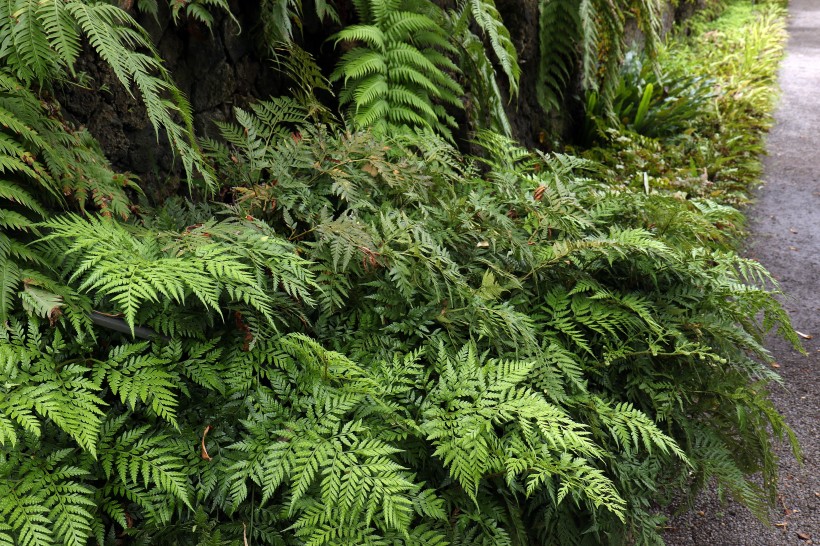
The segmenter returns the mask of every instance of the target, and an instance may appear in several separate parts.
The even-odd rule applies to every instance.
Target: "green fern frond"
[[[51,232],[41,241],[55,263],[71,272],[68,282],[76,282],[80,291],[95,291],[108,297],[117,310],[123,313],[129,326],[133,329],[138,312],[146,302],[169,301],[181,305],[190,297],[195,299],[205,308],[221,314],[223,298],[241,305],[246,305],[263,315],[270,324],[274,323],[272,296],[260,287],[259,279],[268,277],[275,287],[281,284],[286,294],[310,302],[311,274],[304,269],[306,262],[289,252],[289,245],[258,224],[246,223],[211,223],[185,233],[164,235],[170,247],[163,248],[157,244],[156,234],[148,236],[145,230],[131,229],[105,218],[84,220],[75,215],[52,219],[44,224]],[[236,235],[244,232],[244,236],[237,241]]]
[[[564,93],[568,86],[575,71],[576,51],[578,41],[581,36],[581,25],[582,17],[588,17],[589,0],[583,0],[580,4],[571,0],[551,0],[539,2],[539,54],[537,96],[542,108],[548,111],[560,109]]]
[[[331,77],[331,81],[343,80],[345,88],[340,94],[340,102],[348,107],[352,120],[357,127],[379,126],[412,127],[426,127],[449,133],[447,115],[436,110],[435,100],[461,107],[459,98],[463,93],[461,86],[445,71],[458,72],[457,66],[443,53],[454,51],[441,24],[430,15],[442,12],[429,2],[392,2],[389,7],[376,0],[356,4],[362,24],[349,26],[332,37],[338,45],[342,40],[359,44],[343,55]]]
[[[512,96],[517,94],[519,81],[521,72],[518,64],[516,48],[511,39],[510,34],[503,21],[495,5],[494,0],[467,0],[471,12],[475,21],[488,37],[493,50],[507,78]]]
[[[80,50],[81,36],[85,38],[105,62],[110,66],[121,83],[129,89],[134,85],[140,91],[148,117],[157,132],[164,129],[175,151],[179,154],[188,177],[192,180],[198,171],[209,187],[213,185],[211,174],[201,156],[193,134],[190,106],[171,80],[170,75],[162,64],[146,32],[122,9],[103,3],[91,4],[77,0],[60,0],[44,3],[27,0],[16,0],[0,5],[0,33],[8,38],[8,44],[0,54],[9,70],[24,82],[37,81],[41,83],[59,76],[60,71],[67,69],[73,72]]]

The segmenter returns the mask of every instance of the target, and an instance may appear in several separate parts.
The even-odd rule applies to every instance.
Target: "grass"
[[[627,126],[612,127],[602,132],[603,140],[584,154],[607,164],[628,187],[651,191],[672,192],[682,199],[701,198],[736,207],[749,203],[749,189],[760,180],[765,135],[773,121],[772,115],[778,95],[776,76],[785,43],[785,9],[778,3],[752,3],[745,1],[730,2],[715,18],[713,11],[707,11],[687,23],[689,38],[679,31],[664,47],[659,58],[660,71],[670,80],[685,75],[702,85],[705,80],[710,84],[696,93],[708,92],[710,107],[691,110],[693,118],[686,128],[668,136],[653,138],[641,134]],[[654,127],[654,134],[665,132]]]

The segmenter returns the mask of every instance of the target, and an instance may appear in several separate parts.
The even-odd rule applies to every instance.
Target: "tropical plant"
[[[444,30],[438,22],[440,10],[428,0],[360,0],[354,3],[362,24],[348,26],[333,37],[337,44],[343,41],[359,43],[343,55],[331,77],[332,81],[343,80],[344,88],[339,97],[341,104],[348,106],[348,115],[357,128],[373,127],[382,131],[388,126],[399,126],[432,128],[448,136],[456,121],[445,111],[445,105],[460,106],[461,87],[447,71],[458,72],[458,68],[445,54],[454,50]]]
[[[608,110],[621,64],[628,50],[626,22],[632,15],[643,34],[645,47],[649,55],[653,56],[660,39],[662,4],[657,0],[583,0],[579,2],[571,0],[540,0],[539,5],[539,40],[540,54],[538,78],[538,99],[545,110],[555,110],[561,106],[564,94],[571,86],[576,70],[576,63],[580,63],[583,87],[589,91],[598,91]]]
[[[0,472],[0,544],[27,546],[143,544],[311,544],[605,544],[659,543],[657,502],[714,480],[763,519],[775,488],[776,466],[771,437],[797,442],[765,395],[775,378],[762,340],[771,329],[798,345],[766,270],[728,249],[737,211],[708,200],[633,190],[600,164],[574,155],[532,153],[496,132],[477,131],[469,158],[448,142],[446,104],[456,104],[460,91],[446,53],[469,52],[494,79],[489,49],[513,88],[518,75],[493,2],[467,2],[448,15],[428,1],[357,1],[360,24],[343,29],[336,38],[357,41],[337,68],[354,127],[338,122],[313,91],[331,89],[318,66],[296,44],[289,44],[283,62],[293,81],[293,97],[273,98],[234,110],[236,121],[219,124],[223,139],[175,147],[200,173],[220,182],[221,193],[134,205],[139,191],[132,176],[115,173],[89,134],[64,120],[49,93],[53,79],[70,75],[82,35],[125,83],[135,80],[156,127],[190,138],[189,112],[142,30],[119,7],[77,1],[15,3],[0,24],[6,70],[0,74]],[[376,99],[398,112],[362,119],[356,107],[376,108]],[[382,78],[387,90],[366,94],[371,76]],[[452,100],[432,92],[424,83],[444,85]],[[503,124],[496,102],[488,119]],[[29,44],[26,32],[46,36]],[[762,488],[747,476],[762,474]]]
[[[596,127],[598,133],[605,133],[611,124],[608,120],[615,119],[620,130],[626,130],[650,137],[672,137],[685,134],[685,130],[697,124],[703,124],[703,119],[711,115],[714,101],[717,95],[715,82],[705,76],[694,76],[689,74],[668,72],[661,74],[635,52],[627,54],[621,69],[621,75],[611,99],[611,112],[604,111],[598,92],[589,91],[585,113],[588,119],[587,123]]]

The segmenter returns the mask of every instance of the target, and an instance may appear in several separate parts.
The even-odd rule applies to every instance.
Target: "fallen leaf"
[[[366,163],[362,168],[362,169],[373,177],[374,177],[378,176],[379,172],[376,166],[375,166],[371,163]]]
[[[208,453],[205,443],[206,437],[209,431],[213,428],[211,425],[207,425],[203,432],[201,443],[201,456],[203,460],[211,461],[212,457]]]
[[[63,314],[59,307],[54,307],[49,313],[48,319],[49,319],[50,326],[54,326]]]
[[[774,526],[777,527],[781,528],[785,528],[788,524],[787,522],[777,522],[779,523],[774,523]]]
[[[773,363],[775,362],[771,363],[771,367],[775,368],[777,369],[781,367],[778,363]]]
[[[785,503],[784,499],[782,495],[778,495],[778,499],[783,507],[783,511],[784,515],[788,516],[791,512],[789,508],[785,505]]]
[[[812,335],[803,333],[799,331],[795,331],[796,334],[801,337],[805,339],[812,339],[813,337]]]
[[[805,533],[798,532],[797,535],[798,538],[802,540],[806,541],[810,540],[811,536]]]

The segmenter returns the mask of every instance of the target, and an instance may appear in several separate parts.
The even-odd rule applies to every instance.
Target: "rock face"
[[[172,23],[167,2],[158,2],[160,11],[156,19],[148,15],[132,13],[150,34],[178,86],[190,100],[195,116],[195,127],[199,136],[218,137],[213,121],[231,120],[233,107],[286,92],[287,84],[282,82],[255,38],[258,33],[260,2],[249,0],[232,0],[231,9],[239,24],[225,14],[212,9],[215,19],[211,30],[201,23],[183,19],[177,24]],[[149,198],[156,201],[176,193],[180,189],[181,168],[162,133],[156,135],[138,98],[122,87],[109,69],[87,50],[78,63],[77,69],[88,81],[88,87],[68,84],[57,95],[68,118],[88,127],[116,168],[137,173]],[[516,139],[529,147],[545,147],[545,134],[571,134],[574,119],[580,119],[580,103],[569,94],[562,113],[548,116],[538,106],[535,92],[539,59],[538,36],[539,0],[495,0],[518,49],[522,73],[518,98],[507,106]],[[329,32],[308,16],[311,9],[307,9],[304,28],[306,47],[319,54],[319,62],[332,65],[333,48],[323,42]],[[676,20],[691,13],[701,0],[679,2],[679,7],[666,9],[665,23],[668,30]],[[355,15],[349,0],[338,0],[336,4],[344,20],[352,21]],[[452,0],[436,0],[445,7],[453,8]],[[636,40],[641,41],[637,29],[632,29]]]
[[[213,137],[218,136],[213,121],[231,120],[233,106],[243,106],[257,98],[263,98],[282,92],[276,73],[264,63],[253,39],[254,21],[258,21],[258,2],[233,2],[232,10],[243,30],[229,17],[214,10],[215,20],[211,30],[201,23],[186,21],[174,26],[167,11],[169,6],[159,1],[160,13],[156,19],[150,16],[134,14],[150,34],[176,83],[189,99],[194,113],[195,127],[199,135]],[[110,69],[87,49],[78,63],[77,69],[89,82],[88,87],[68,84],[58,92],[58,97],[68,118],[87,127],[98,140],[107,156],[117,168],[133,172],[141,178],[143,187],[151,200],[159,200],[178,191],[181,167],[176,160],[163,133],[157,134],[147,118],[136,91],[123,88]]]

